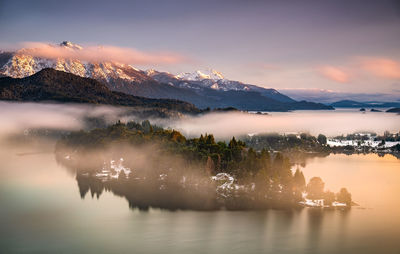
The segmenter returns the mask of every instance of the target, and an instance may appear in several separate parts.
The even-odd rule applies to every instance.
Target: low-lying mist
[[[104,146],[93,148],[82,148],[61,144],[57,144],[56,155],[57,161],[71,172],[75,174],[81,197],[85,197],[89,191],[91,196],[99,198],[104,191],[110,191],[119,196],[125,197],[131,208],[137,208],[146,210],[150,207],[154,207],[173,210],[178,209],[213,210],[218,208],[215,183],[210,178],[204,166],[197,162],[187,160],[179,155],[167,152],[165,147],[156,141],[151,141],[141,145],[118,143],[108,144]]]
[[[313,135],[323,134],[329,136],[334,136],[362,131],[369,131],[381,134],[385,131],[398,132],[400,129],[400,116],[395,114],[380,112],[381,113],[368,112],[364,114],[355,110],[351,111],[337,110],[339,111],[300,111],[280,113],[269,113],[268,115],[241,113],[242,112],[220,113],[214,113],[203,115],[199,117],[189,117],[168,123],[170,127],[179,130],[184,134],[190,136],[197,136],[203,133],[210,133],[219,138],[227,138],[249,134],[274,132],[281,133],[290,133],[307,132]]]
[[[75,174],[81,197],[85,197],[88,192],[99,197],[103,191],[111,191],[115,194],[126,198],[129,202],[130,207],[144,208],[155,207],[170,209],[180,209],[211,210],[223,208],[237,210],[297,205],[300,196],[289,191],[292,183],[296,177],[291,170],[289,159],[283,155],[269,155],[255,152],[251,149],[246,150],[243,145],[233,139],[231,144],[218,143],[210,136],[187,143],[180,133],[169,130],[157,130],[157,126],[150,126],[146,132],[137,127],[119,123],[107,128],[99,129],[88,132],[75,132],[69,135],[60,135],[55,149],[57,161]],[[385,113],[335,112],[298,112],[289,113],[273,113],[265,115],[235,112],[227,113],[214,113],[170,119],[148,119],[154,124],[179,130],[189,138],[204,133],[214,134],[218,140],[251,133],[280,132],[305,132],[333,135],[362,130],[380,132],[397,129],[399,116]],[[97,124],[111,124],[117,121],[144,120],[132,114],[129,108],[104,106],[70,104],[16,103],[1,102],[0,107],[0,137],[25,134],[27,129],[49,129],[71,131],[93,127]],[[37,149],[24,151],[24,153],[33,153],[54,151],[54,145],[44,146]],[[271,176],[278,176],[277,180],[270,183]],[[278,191],[277,186],[284,186],[285,191]],[[145,128],[149,123],[143,122],[141,128]]]
[[[150,118],[151,123],[178,130],[188,137],[198,136],[205,133],[210,133],[219,139],[227,139],[232,137],[255,133],[267,133],[271,132],[288,133],[308,132],[313,135],[324,134],[328,136],[333,136],[361,131],[370,131],[381,134],[385,131],[398,132],[400,124],[400,116],[392,113],[376,112],[361,113],[356,110],[317,111],[273,112],[266,115],[236,112],[222,113],[211,113],[198,116],[184,116],[180,118],[168,119]],[[22,134],[28,129],[37,129],[41,128],[67,130],[76,130],[88,128],[88,119],[100,119],[103,124],[111,124],[119,120],[125,122],[131,120],[141,121],[140,117],[130,114],[128,108],[120,107],[92,105],[66,104],[26,103],[0,102],[0,136],[15,134]]]
[[[123,108],[107,106],[97,106],[73,104],[35,103],[0,102],[0,138],[9,135],[22,134],[29,129],[45,129],[64,130],[68,131],[75,130],[79,130],[85,128],[87,124],[84,120],[89,118],[99,118],[110,124],[118,120],[120,115],[127,111]]]

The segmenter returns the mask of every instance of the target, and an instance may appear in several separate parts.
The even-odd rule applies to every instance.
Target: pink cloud
[[[340,68],[332,66],[324,66],[318,69],[318,70],[321,75],[333,81],[341,83],[345,83],[349,82],[350,76],[348,72]]]
[[[187,61],[186,58],[176,53],[170,52],[146,52],[131,48],[111,46],[110,45],[100,46],[87,46],[80,48],[77,47],[73,48],[56,45],[40,42],[27,42],[22,44],[24,48],[19,51],[33,56],[51,59],[63,58],[94,62],[112,61],[127,64],[141,65],[154,64],[174,64]]]
[[[379,77],[390,79],[400,79],[400,62],[391,59],[385,58],[365,58],[361,60],[361,64],[364,70],[365,70]]]

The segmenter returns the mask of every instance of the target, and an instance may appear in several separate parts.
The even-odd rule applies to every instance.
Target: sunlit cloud
[[[131,48],[111,46],[110,45],[96,46],[89,45],[84,47],[79,48],[79,46],[74,48],[60,46],[42,42],[25,42],[21,44],[23,48],[19,52],[28,54],[37,57],[52,59],[63,58],[94,62],[112,61],[127,64],[143,65],[152,64],[175,64],[187,61],[187,58],[179,54],[172,52],[146,52]]]
[[[324,66],[318,69],[318,70],[320,74],[324,76],[324,77],[336,82],[342,83],[346,83],[350,81],[349,80],[350,76],[348,72],[340,68],[332,66]]]
[[[363,69],[379,77],[390,79],[400,79],[400,62],[387,58],[365,58],[361,60],[361,61]]]

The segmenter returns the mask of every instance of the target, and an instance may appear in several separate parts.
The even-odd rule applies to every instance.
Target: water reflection
[[[331,212],[332,211],[325,211],[321,209],[307,209],[307,213],[308,229],[307,239],[308,249],[309,249],[311,253],[319,253],[319,246],[322,227],[323,229],[324,216]]]
[[[35,153],[42,151],[52,151],[51,146],[43,145],[30,147],[25,144],[21,146],[2,146],[0,150],[0,225],[0,252],[9,253],[94,253],[129,253],[133,251],[140,253],[336,253],[399,253],[400,245],[398,238],[400,234],[400,179],[399,162],[396,158],[388,156],[380,157],[376,155],[333,155],[308,161],[303,170],[307,179],[319,174],[324,180],[328,189],[336,189],[343,185],[347,186],[360,205],[370,209],[361,209],[353,208],[349,211],[308,209],[273,210],[245,212],[231,212],[227,211],[209,212],[180,211],[170,212],[151,208],[145,213],[127,208],[127,201],[95,185],[80,182],[61,166],[57,164],[52,153]],[[29,151],[30,155],[18,156]]]
[[[99,198],[102,193],[104,189],[104,186],[100,180],[95,178],[90,178],[87,176],[80,174],[76,174],[76,179],[78,186],[81,199],[84,199],[86,195],[89,191],[90,189],[90,194],[92,198],[96,196],[98,200]]]

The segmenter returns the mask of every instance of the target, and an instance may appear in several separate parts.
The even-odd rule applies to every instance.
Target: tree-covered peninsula
[[[344,189],[337,195],[324,189],[324,184],[320,178],[312,178],[307,186],[303,173],[298,168],[293,174],[288,157],[280,153],[262,149],[258,151],[248,147],[243,141],[233,138],[228,142],[216,141],[211,133],[195,138],[187,138],[177,131],[152,125],[147,120],[141,123],[129,122],[125,124],[120,122],[105,128],[94,129],[90,131],[73,132],[65,136],[57,143],[56,150],[57,160],[68,168],[76,172],[76,177],[82,198],[90,191],[91,195],[99,197],[104,190],[110,191],[127,199],[130,206],[145,209],[152,207],[171,209],[215,210],[219,209],[242,210],[278,207],[296,207],[301,205],[323,207],[349,207],[351,203],[351,195]]]

